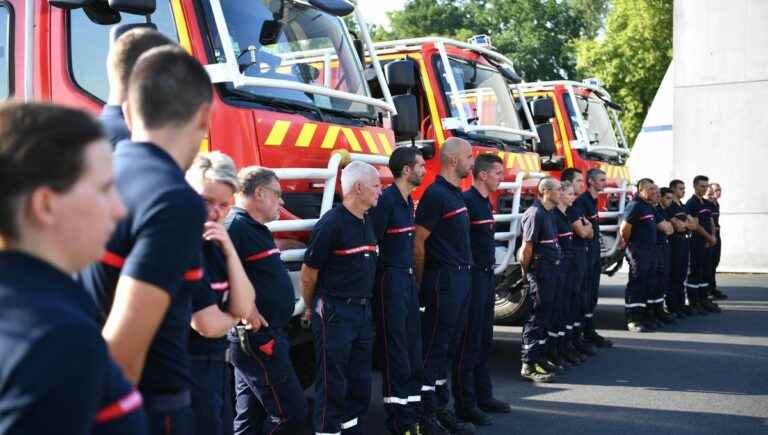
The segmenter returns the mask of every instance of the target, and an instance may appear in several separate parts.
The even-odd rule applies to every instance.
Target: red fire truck
[[[302,241],[317,220],[337,199],[337,174],[343,158],[336,150],[345,150],[345,159],[362,160],[379,166],[383,178],[392,177],[385,165],[395,144],[394,127],[400,137],[413,137],[404,118],[395,116],[397,108],[406,113],[414,112],[412,96],[391,97],[364,21],[350,2],[334,0],[292,1],[288,0],[9,0],[0,2],[0,98],[14,97],[46,101],[81,107],[97,114],[107,97],[108,89],[105,64],[112,30],[116,27],[128,25],[151,25],[178,43],[204,64],[215,86],[211,125],[207,139],[201,144],[201,150],[219,150],[232,156],[239,167],[256,164],[276,169],[283,183],[285,202],[284,219],[270,224],[271,230],[296,238],[282,242],[282,259],[295,271],[303,257]],[[311,338],[297,323],[293,326],[296,367],[312,368]],[[361,35],[351,35],[341,18],[354,13]],[[317,57],[335,57],[334,68],[321,68]],[[367,81],[361,57],[367,45],[370,62]],[[305,309],[297,292],[296,314]],[[307,383],[313,370],[302,370],[302,376]],[[377,89],[377,98],[372,97],[369,84]]]

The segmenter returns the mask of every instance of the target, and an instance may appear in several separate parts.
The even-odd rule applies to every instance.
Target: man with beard
[[[380,248],[375,291],[374,310],[378,339],[382,345],[383,366],[382,373],[382,390],[384,405],[388,416],[387,425],[391,434],[416,434],[415,426],[418,422],[421,397],[420,377],[422,361],[421,331],[418,294],[413,267],[414,203],[410,193],[420,185],[425,172],[425,163],[420,150],[414,147],[399,147],[390,155],[389,166],[394,178],[393,184],[383,191],[378,203],[369,213]]]
[[[431,425],[436,417],[447,430],[454,433],[474,433],[474,426],[460,423],[453,412],[447,408],[449,397],[447,387],[447,377],[448,369],[455,353],[460,325],[464,324],[468,312],[469,292],[471,284],[470,270],[472,259],[469,236],[470,223],[466,205],[460,187],[461,181],[471,173],[474,161],[471,145],[465,140],[458,138],[450,138],[443,143],[440,150],[441,170],[434,183],[427,188],[421,200],[416,213],[415,250],[415,270],[417,282],[421,284],[421,300],[425,309],[422,325],[424,361],[424,376],[422,388],[422,401],[425,419]]]

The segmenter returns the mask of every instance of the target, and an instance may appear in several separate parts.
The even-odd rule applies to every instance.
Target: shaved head
[[[450,159],[455,158],[463,151],[467,149],[471,149],[471,145],[466,140],[459,138],[455,137],[451,137],[444,142],[441,147],[440,154],[441,163],[446,165],[446,163],[450,164]]]
[[[467,141],[460,138],[452,137],[445,141],[441,146],[440,153],[441,169],[441,173],[449,173],[459,179],[464,179],[472,172],[474,165],[474,158],[472,154],[472,145]]]

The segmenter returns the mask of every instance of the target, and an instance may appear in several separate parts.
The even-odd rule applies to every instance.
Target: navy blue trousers
[[[476,406],[492,397],[492,390],[488,365],[488,361],[493,335],[493,327],[495,292],[495,275],[492,267],[473,267],[471,271],[471,288],[468,313],[459,340],[459,347],[458,354],[453,363],[452,389],[454,400],[454,405],[457,410],[465,410]]]
[[[651,289],[655,282],[654,274],[655,272],[656,254],[654,246],[642,247],[630,245],[625,252],[625,256],[628,262],[629,268],[629,272],[628,281],[625,292],[625,311],[627,322],[636,322],[642,320],[647,305],[648,295],[651,294]]]
[[[575,256],[573,250],[565,253],[558,270],[559,279],[558,286],[558,293],[560,296],[560,302],[558,306],[560,319],[552,330],[557,332],[559,338],[560,344],[564,344],[566,340],[571,340],[574,335],[574,323],[578,322],[581,317],[580,288],[577,283],[576,278],[579,273]]]
[[[692,295],[694,300],[703,300],[706,296],[712,277],[712,249],[706,246],[706,241],[700,236],[694,235],[691,242],[690,259],[690,266],[686,284],[690,300]]]
[[[662,243],[656,245],[655,266],[655,272],[653,276],[654,281],[647,299],[647,309],[652,311],[664,306],[665,296],[668,292],[668,286],[670,270],[670,247],[668,242]]]
[[[586,311],[585,303],[586,297],[584,296],[586,280],[588,247],[582,246],[573,246],[574,253],[567,271],[567,280],[573,288],[573,301],[571,310],[570,323],[572,327],[570,330],[572,338],[576,338],[581,336],[585,322],[584,322]]]
[[[305,422],[308,411],[307,403],[290,359],[290,343],[282,331],[269,328],[254,332],[249,332],[247,336],[252,354],[246,353],[238,342],[230,343],[232,362],[235,367],[236,415],[234,422],[234,433],[238,435],[275,434],[292,434],[300,431]]]
[[[191,365],[192,378],[195,384],[191,391],[192,395],[192,406],[195,417],[195,427],[197,435],[230,435],[234,432],[232,423],[234,419],[230,373],[230,364],[223,360],[223,350],[220,355],[208,358],[198,355],[192,356]]]
[[[584,301],[584,332],[589,335],[596,332],[595,321],[594,316],[598,301],[602,266],[601,259],[600,244],[594,244],[589,246],[586,262],[585,276],[583,293]]]
[[[421,324],[418,291],[412,269],[387,268],[380,272],[377,282],[374,315],[377,327],[377,338],[380,342],[383,357],[382,378],[382,391],[384,406],[388,416],[387,425],[391,431],[400,432],[415,424],[419,418],[421,402],[422,350]]]
[[[193,411],[191,407],[183,407],[183,408],[162,412],[147,411],[147,416],[149,427],[149,435],[187,435],[195,433],[195,419]]]
[[[471,280],[469,269],[461,269],[454,267],[444,267],[440,269],[425,269],[420,292],[421,302],[425,309],[422,319],[423,366],[422,405],[423,412],[428,415],[433,414],[439,409],[446,407],[449,401],[449,395],[447,387],[448,371],[456,354],[459,335],[465,322],[468,311]]]
[[[548,337],[548,331],[551,326],[554,309],[555,296],[559,285],[559,275],[557,271],[559,264],[553,261],[548,261],[541,259],[536,259],[527,275],[529,287],[528,298],[529,314],[523,326],[521,358],[523,363],[533,364],[542,362],[545,358],[545,354]]]
[[[373,338],[374,332],[372,313],[370,304],[360,305],[325,296],[314,297],[311,324],[314,338],[316,369],[314,422],[315,431],[319,433],[361,433],[357,420],[365,414],[370,403],[371,395]]]
[[[688,272],[688,266],[690,250],[689,245],[689,238],[675,235],[670,240],[670,261],[668,292],[666,298],[667,307],[672,311],[677,311],[681,309],[685,303],[685,289],[684,285]]]

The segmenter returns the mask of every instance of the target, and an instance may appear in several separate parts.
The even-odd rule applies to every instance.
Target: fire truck
[[[523,83],[514,92],[521,88],[525,96],[531,99],[533,104],[552,105],[554,137],[556,151],[551,157],[542,160],[542,170],[558,178],[562,169],[574,167],[584,172],[593,168],[600,168],[607,174],[608,186],[598,200],[601,237],[601,252],[604,273],[611,275],[621,267],[624,257],[619,247],[618,231],[629,191],[630,177],[627,161],[630,151],[618,115],[622,109],[596,79],[588,79],[582,82],[561,80],[557,81]]]
[[[282,182],[286,204],[281,219],[268,225],[280,240],[281,254],[296,281],[297,271],[304,254],[303,243],[314,224],[338,199],[338,172],[343,163],[355,159],[376,165],[384,179],[392,176],[385,166],[395,144],[395,136],[409,138],[418,132],[408,132],[408,122],[395,114],[416,112],[412,96],[391,96],[364,21],[353,3],[339,0],[258,0],[9,0],[0,3],[0,96],[40,100],[80,107],[97,114],[107,99],[106,59],[111,37],[131,26],[152,26],[176,42],[204,64],[215,87],[210,129],[200,151],[219,150],[232,156],[238,166],[259,165],[275,169]],[[311,337],[296,318],[291,330],[295,363],[304,384],[311,382],[313,360]],[[350,34],[342,18],[354,14],[360,35]],[[304,307],[296,286],[296,314],[303,312]],[[364,71],[362,54],[368,49],[368,71]],[[321,59],[335,58],[333,69]],[[371,86],[377,89],[376,99],[371,93]]]

